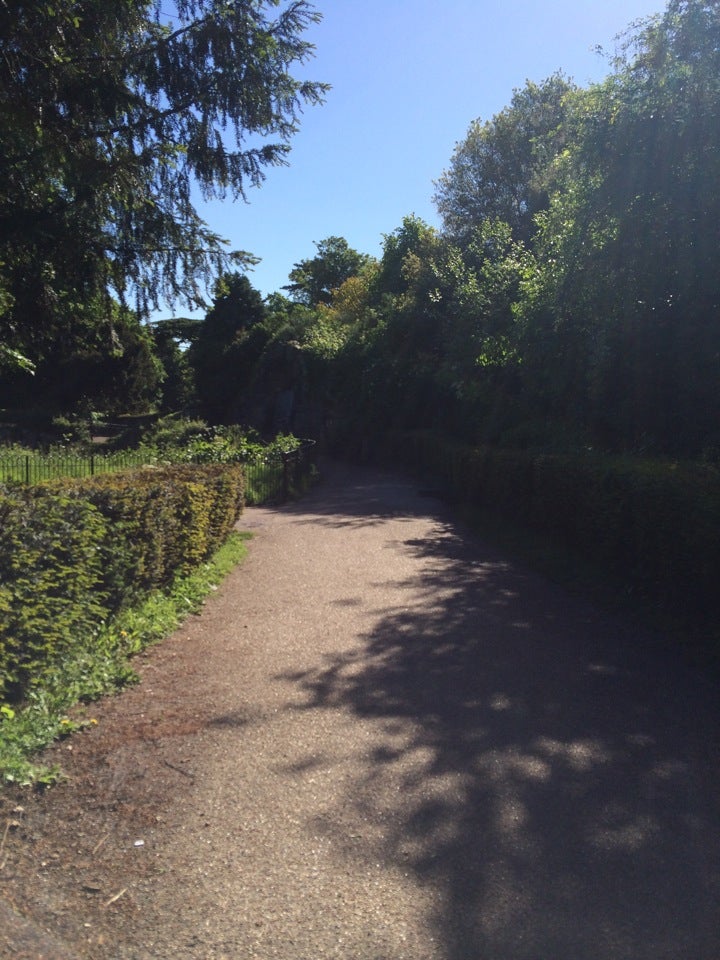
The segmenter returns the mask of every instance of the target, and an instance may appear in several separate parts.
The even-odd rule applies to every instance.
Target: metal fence
[[[142,467],[148,460],[140,454],[126,453],[109,455],[95,454],[86,456],[74,455],[60,455],[44,456],[35,454],[19,455],[0,455],[0,481],[7,482],[12,481],[32,484],[63,477],[79,478],[128,469]]]
[[[246,503],[253,505],[285,501],[299,495],[308,488],[317,470],[314,441],[304,441],[297,449],[287,452],[275,452],[245,465],[246,481]]]
[[[33,454],[0,455],[0,482],[21,482],[29,485],[62,477],[80,478],[129,469],[137,469],[148,464],[147,456],[130,451],[121,453],[62,456],[44,456]],[[315,446],[313,441],[303,441],[297,449],[289,452],[270,451],[265,455],[244,463],[246,478],[246,501],[250,504],[281,502],[301,493],[310,483],[316,467],[314,454]]]

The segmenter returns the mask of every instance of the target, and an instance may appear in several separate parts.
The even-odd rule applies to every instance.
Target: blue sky
[[[440,225],[432,201],[434,187],[473,118],[489,119],[509,103],[514,90],[529,80],[541,81],[559,69],[582,87],[609,73],[609,63],[594,51],[599,44],[611,55],[615,48],[614,38],[633,21],[662,11],[662,0],[314,0],[324,19],[306,35],[316,46],[316,54],[301,74],[333,85],[325,104],[305,111],[286,168],[269,169],[264,186],[248,193],[249,203],[225,201],[198,205],[199,212],[214,230],[229,240],[232,249],[248,250],[263,259],[248,278],[265,295],[283,287],[295,262],[316,254],[314,243],[332,235],[343,236],[359,251],[379,256],[384,235],[393,232],[407,214],[414,214],[435,225]]]

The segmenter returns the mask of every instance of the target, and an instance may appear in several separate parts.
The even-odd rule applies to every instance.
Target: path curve
[[[51,750],[72,778],[43,797],[12,800],[17,824],[7,835],[0,874],[0,957],[111,960],[608,960],[716,960],[720,953],[720,822],[718,816],[718,711],[714,684],[675,653],[506,559],[462,530],[442,504],[408,481],[382,472],[335,466],[302,502],[277,509],[248,509],[239,526],[254,532],[248,559],[176,635],[141,658],[142,683],[90,709],[98,725]],[[23,939],[32,921],[37,934],[35,950]]]

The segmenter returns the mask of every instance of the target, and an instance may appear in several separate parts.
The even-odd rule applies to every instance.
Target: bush
[[[0,488],[0,694],[16,699],[73,644],[74,639],[98,628],[103,620],[155,589],[168,586],[176,575],[186,574],[203,562],[227,539],[243,507],[244,476],[242,466],[182,465],[54,482],[33,488]]]
[[[144,446],[153,447],[160,451],[185,447],[189,442],[202,435],[208,428],[207,422],[200,419],[188,419],[170,415],[158,420],[147,428],[143,433],[142,441]]]
[[[0,696],[5,688],[16,694],[27,686],[44,663],[62,654],[76,635],[93,629],[108,613],[107,594],[103,585],[103,561],[100,545],[108,539],[108,525],[96,507],[89,503],[66,495],[54,494],[43,488],[30,488],[22,491],[3,491],[0,495]]]
[[[382,446],[386,456],[417,472],[440,478],[454,499],[477,506],[500,521],[525,527],[565,547],[613,581],[665,611],[683,616],[692,609],[693,617],[710,622],[720,614],[720,595],[717,590],[717,572],[720,568],[720,472],[712,466],[593,456],[547,455],[465,446],[426,432],[392,435]]]

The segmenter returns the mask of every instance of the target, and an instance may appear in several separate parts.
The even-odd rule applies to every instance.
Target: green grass
[[[177,579],[169,591],[152,593],[141,605],[125,611],[110,622],[103,624],[72,655],[44,674],[30,691],[24,703],[19,707],[0,706],[0,783],[46,786],[63,776],[57,767],[47,768],[32,759],[43,747],[75,730],[92,724],[94,720],[68,713],[79,703],[89,703],[138,679],[132,665],[132,656],[172,634],[187,616],[201,608],[206,598],[245,556],[250,534],[234,533],[209,561],[188,576]]]

